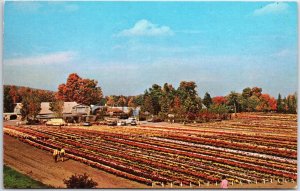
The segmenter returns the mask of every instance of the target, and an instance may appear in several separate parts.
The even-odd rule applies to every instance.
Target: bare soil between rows
[[[4,163],[20,172],[29,176],[36,180],[48,185],[50,185],[56,188],[65,188],[63,181],[75,173],[80,174],[86,173],[94,180],[98,183],[97,188],[145,188],[150,189],[152,187],[122,178],[91,167],[82,163],[72,160],[68,160],[64,162],[59,162],[55,163],[52,157],[52,153],[35,148],[7,135],[4,135]],[[290,182],[280,184],[274,181],[273,183],[257,184],[230,185],[229,188],[240,189],[248,188],[252,189],[256,188],[261,189],[265,188],[286,189],[297,189],[297,182],[292,183]],[[214,189],[219,188],[219,185],[201,185],[200,189]],[[173,186],[173,188],[189,188],[191,187],[185,187]],[[156,185],[152,188],[162,188],[160,185]],[[192,188],[199,189],[199,186],[193,186]],[[164,188],[170,188],[170,185],[166,185]]]

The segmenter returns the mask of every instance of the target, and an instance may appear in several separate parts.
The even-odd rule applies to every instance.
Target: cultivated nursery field
[[[236,188],[251,184],[251,188],[264,184],[275,184],[296,186],[297,176],[297,116],[289,114],[240,113],[231,120],[207,123],[176,124],[162,123],[143,123],[137,126],[93,126],[89,127],[71,126],[66,127],[22,126],[5,125],[4,133],[36,148],[51,152],[56,148],[64,147],[69,159],[81,162],[92,167],[146,186],[183,187],[191,187],[195,188],[219,185],[224,174],[229,181],[229,185]]]

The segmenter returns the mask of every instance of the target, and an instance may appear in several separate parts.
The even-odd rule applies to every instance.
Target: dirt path
[[[97,182],[99,188],[150,188],[145,185],[137,183],[105,172],[91,167],[76,161],[70,160],[64,162],[60,162],[56,163],[53,161],[52,154],[48,152],[41,150],[26,144],[11,137],[7,135],[4,135],[4,163],[9,166],[23,173],[28,175],[34,179],[39,181],[47,185],[51,185],[55,187],[66,187],[63,183],[63,179],[70,177],[73,173],[87,173],[91,178]]]
[[[86,173],[94,180],[98,183],[98,188],[152,188],[148,186],[119,177],[91,167],[76,161],[71,160],[56,163],[53,161],[52,154],[48,152],[35,148],[7,135],[4,135],[4,163],[9,166],[47,185],[50,185],[59,188],[64,188],[63,179],[67,178],[76,173]],[[296,188],[297,183],[289,183],[279,184],[276,182],[263,184],[245,184],[241,185],[237,184],[232,186],[230,184],[229,188],[237,188],[241,189],[246,188],[268,188],[287,189]],[[201,185],[201,189],[214,189],[219,188],[219,185]],[[190,188],[190,187],[183,187],[175,186],[172,188]],[[158,185],[153,187],[155,188],[163,188]],[[169,184],[164,188],[170,188]],[[196,188],[199,189],[199,187],[194,186],[191,188]]]

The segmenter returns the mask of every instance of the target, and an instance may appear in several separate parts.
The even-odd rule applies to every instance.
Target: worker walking
[[[62,147],[59,154],[62,162],[64,161],[65,153],[64,147],[63,149]]]
[[[59,154],[59,151],[56,149],[54,149],[53,153],[53,157],[55,161],[56,162],[57,162]]]
[[[228,187],[228,181],[226,180],[226,176],[222,176],[221,186],[220,184],[221,188],[227,189]]]

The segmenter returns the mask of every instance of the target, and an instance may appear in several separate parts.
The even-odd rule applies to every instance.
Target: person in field
[[[56,149],[54,149],[53,154],[54,161],[57,162],[59,154],[59,151]]]
[[[227,189],[228,187],[228,181],[227,181],[225,176],[222,177],[221,186],[220,184],[221,188]]]
[[[60,156],[62,163],[64,161],[65,153],[64,147],[63,149],[62,147],[59,153],[59,157]]]

